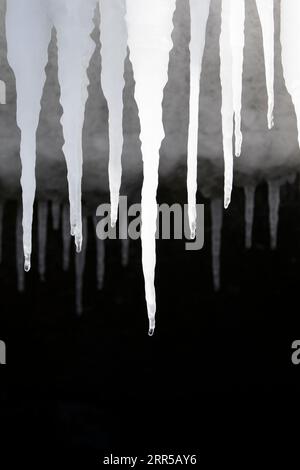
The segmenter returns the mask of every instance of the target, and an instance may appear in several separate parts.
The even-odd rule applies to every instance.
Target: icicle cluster
[[[45,78],[45,67],[48,59],[47,52],[52,28],[55,27],[57,31],[59,78],[63,111],[62,122],[65,143],[64,152],[67,164],[70,207],[70,217],[71,233],[75,238],[77,251],[81,251],[82,237],[81,204],[82,155],[82,132],[88,83],[87,68],[95,45],[90,37],[93,27],[95,0],[54,0],[50,2],[38,0],[10,0],[7,4],[6,24],[8,51],[8,60],[15,74],[17,94],[17,123],[21,130],[20,154],[22,163],[22,174],[21,178],[23,205],[23,242],[25,261],[25,270],[29,271],[32,247],[32,239],[31,235],[35,189],[36,133],[39,120],[40,105]]]
[[[77,252],[83,251],[76,261],[77,284],[80,293],[86,246],[82,236],[82,226],[81,191],[82,169],[82,132],[88,83],[87,70],[95,45],[90,37],[97,0],[8,0],[6,22],[8,59],[16,78],[17,100],[17,122],[21,131],[20,154],[22,165],[21,177],[23,212],[19,209],[17,227],[17,248],[19,261],[23,248],[26,272],[31,267],[33,205],[35,194],[36,131],[38,126],[47,60],[47,52],[52,28],[56,27],[58,51],[58,75],[61,93],[60,99],[63,110],[62,123],[64,138],[64,152],[68,171],[69,205],[62,208],[63,254],[63,268],[68,269],[70,258],[70,233],[74,236]],[[156,305],[154,281],[155,277],[155,237],[157,212],[156,195],[158,183],[159,152],[164,133],[162,118],[163,91],[168,79],[169,54],[172,47],[173,16],[177,0],[99,0],[102,67],[101,76],[102,88],[107,101],[109,116],[109,181],[111,205],[111,224],[116,225],[122,174],[124,65],[128,45],[135,81],[135,97],[139,112],[144,176],[142,192],[142,257],[150,335],[154,333]],[[224,206],[228,208],[231,198],[233,179],[233,154],[240,156],[242,149],[242,131],[241,118],[244,48],[245,0],[221,0],[220,75],[222,94],[222,124],[225,171],[224,180]],[[190,234],[194,238],[196,227],[197,160],[198,152],[198,126],[200,83],[210,5],[210,0],[189,0],[191,23],[190,58],[190,92],[187,158],[187,180]],[[300,25],[300,0],[281,0],[281,30],[282,60],[285,83],[294,103],[299,129],[300,123],[300,44],[298,40]],[[267,120],[269,129],[273,126],[274,90],[274,0],[256,0],[262,31],[268,104]],[[212,202],[214,278],[215,288],[219,287],[219,257],[222,216],[219,200]],[[47,238],[48,204],[40,201],[38,208],[39,271],[42,279],[45,275],[45,249]],[[271,182],[269,186],[271,245],[276,246],[279,199],[279,186]],[[246,247],[251,247],[254,204],[254,187],[245,187]],[[105,250],[103,242],[97,240],[98,288],[102,287]],[[51,207],[53,228],[57,230],[60,224],[60,205],[54,200]],[[128,241],[122,240],[122,259],[125,266],[128,261]],[[24,277],[18,260],[18,282],[20,291],[24,288]],[[6,103],[5,83],[0,81],[0,103]],[[81,294],[77,295],[77,308],[81,310]],[[0,206],[0,230],[3,210]]]

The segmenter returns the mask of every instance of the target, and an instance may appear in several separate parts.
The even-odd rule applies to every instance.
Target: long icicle
[[[213,280],[214,290],[219,292],[220,288],[220,267],[221,245],[222,228],[223,220],[223,208],[221,199],[215,199],[211,201],[211,209],[212,231],[212,252]]]
[[[114,226],[117,220],[118,214],[119,195],[121,183],[122,171],[122,165],[121,160],[123,145],[123,91],[125,83],[124,76],[124,65],[127,53],[127,29],[125,20],[126,8],[126,0],[99,0],[101,21],[100,31],[102,64],[101,81],[103,92],[107,100],[109,116],[109,179],[111,210],[111,225]]]
[[[277,246],[277,241],[278,227],[279,219],[280,197],[280,186],[279,181],[274,180],[270,180],[268,183],[268,191],[269,213],[270,234],[270,238],[271,250],[275,250]]]
[[[222,90],[222,107],[221,111],[222,115],[223,146],[225,170],[224,185],[224,207],[227,208],[230,204],[233,180],[233,147],[232,142],[233,130],[235,134],[235,155],[239,156],[241,152],[242,141],[241,124],[241,109],[242,87],[243,63],[244,35],[245,11],[245,5],[244,0],[222,0],[222,20],[220,40],[220,75]],[[235,121],[235,129],[232,122]]]
[[[48,203],[45,201],[40,201],[38,204],[38,270],[41,280],[43,281],[45,280],[46,266],[46,249],[47,243],[48,209]]]
[[[176,0],[127,0],[127,13],[126,17],[128,29],[128,40],[135,81],[135,98],[138,105],[141,129],[140,137],[142,150],[144,177],[142,192],[142,226],[141,230],[142,252],[142,258],[149,323],[149,336],[154,335],[155,326],[156,300],[154,281],[155,277],[156,253],[155,238],[157,214],[157,204],[156,197],[158,182],[159,152],[164,133],[162,118],[162,109],[163,91],[168,79],[168,71],[169,55],[172,45],[173,16],[176,4]]]
[[[24,270],[29,271],[31,263],[33,206],[36,185],[35,176],[36,148],[36,134],[41,106],[40,102],[45,80],[45,67],[47,63],[47,50],[51,34],[51,26],[43,3],[38,0],[11,0],[7,3],[6,24],[8,60],[15,74],[16,80],[17,102],[17,123],[21,131],[20,155],[22,164],[22,173],[21,178],[23,205],[23,245],[25,261]]]
[[[300,147],[300,61],[299,63],[300,51],[299,35],[300,27],[300,4],[299,0],[281,0],[281,35],[282,57],[283,72],[287,89],[291,96],[295,109],[297,119],[298,131],[298,141]]]
[[[202,67],[202,63],[206,36],[206,29],[211,0],[190,0],[191,31],[190,50],[190,93],[189,116],[189,124],[187,166],[188,209],[189,222],[191,238],[195,238],[196,226],[196,219],[197,215],[196,210],[197,174],[198,137],[199,100],[200,90],[200,83]]]
[[[244,189],[245,193],[245,245],[248,250],[252,247],[252,240],[253,224],[254,216],[255,194],[255,186],[251,185],[247,185]]]
[[[268,128],[271,129],[274,125],[273,111],[274,109],[274,0],[256,0],[257,9],[260,19],[262,29],[264,53],[265,66],[266,80],[268,96]]]
[[[63,148],[67,164],[70,208],[70,215],[71,233],[75,238],[77,252],[81,252],[82,240],[81,194],[82,174],[82,136],[85,108],[88,95],[87,87],[89,82],[87,70],[95,45],[90,36],[93,29],[93,20],[95,8],[95,0],[73,0],[66,2],[56,22],[58,51],[58,75],[61,91],[61,102],[63,110],[62,123],[65,142]]]

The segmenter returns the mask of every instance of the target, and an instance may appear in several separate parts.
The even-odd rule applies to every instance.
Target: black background
[[[241,189],[234,190],[231,206],[224,215],[221,261],[221,292],[213,293],[211,268],[211,226],[209,200],[198,200],[205,204],[205,246],[200,252],[185,251],[183,241],[159,241],[157,245],[157,327],[154,338],[147,337],[147,321],[141,264],[140,242],[131,242],[129,267],[121,267],[120,241],[107,241],[106,274],[103,292],[96,293],[95,260],[95,240],[91,220],[84,283],[84,313],[79,319],[74,312],[74,262],[68,274],[62,272],[61,261],[62,243],[60,233],[52,231],[50,220],[48,225],[47,278],[45,284],[38,280],[35,248],[32,271],[26,277],[26,293],[17,295],[15,264],[15,225],[17,206],[13,201],[5,206],[3,242],[4,257],[0,272],[1,292],[0,338],[7,342],[7,366],[1,366],[1,427],[3,434],[0,456],[8,455],[10,464],[17,459],[24,463],[39,462],[41,469],[49,460],[57,469],[65,459],[68,463],[81,461],[83,468],[99,466],[104,455],[144,455],[150,453],[192,453],[198,455],[203,468],[212,468],[217,461],[223,465],[236,463],[243,469],[245,463],[267,464],[282,457],[284,464],[298,448],[293,439],[297,437],[286,419],[297,425],[300,368],[291,363],[291,343],[300,337],[299,307],[300,255],[300,198],[298,180],[293,186],[287,185],[282,188],[277,251],[269,250],[267,184],[262,184],[257,188],[252,250],[244,249],[244,195]],[[161,191],[159,198],[168,202],[168,195]],[[283,435],[288,439],[288,449],[282,446]]]

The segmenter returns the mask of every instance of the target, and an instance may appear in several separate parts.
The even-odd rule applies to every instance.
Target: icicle
[[[271,248],[272,250],[276,249],[277,245],[277,237],[279,217],[280,199],[280,185],[278,181],[268,181],[268,190],[269,212],[270,234]]]
[[[97,288],[99,291],[102,290],[104,282],[105,268],[105,241],[100,239],[96,236],[96,259],[97,265],[96,269],[97,277]],[[95,230],[96,230],[97,222],[97,218],[95,217],[93,221],[94,221]]]
[[[43,201],[38,203],[38,262],[38,269],[41,281],[45,281],[46,265],[46,251],[47,237],[48,207],[48,203]]]
[[[233,119],[235,122],[235,155],[239,156],[241,152],[242,141],[241,124],[241,109],[242,87],[243,61],[244,37],[245,9],[245,5],[244,0],[222,0],[222,22],[220,40],[220,58],[221,64],[220,71],[220,75],[222,90],[222,118],[223,140],[223,146],[225,169],[224,194],[224,207],[226,208],[230,205],[233,177],[233,148],[232,144],[233,128]]]
[[[298,141],[300,147],[300,64],[299,60],[300,54],[300,44],[299,40],[300,22],[300,4],[299,0],[281,0],[281,36],[283,72],[287,89],[292,98],[296,113],[298,128]]]
[[[3,223],[3,216],[4,208],[4,204],[1,200],[0,205],[0,264],[2,261],[2,253],[3,249],[2,245],[2,241]]]
[[[210,0],[190,0],[191,31],[190,52],[190,93],[189,116],[188,154],[188,171],[187,176],[188,198],[188,209],[191,238],[195,238],[196,224],[196,204],[197,182],[197,166],[198,144],[198,124],[199,106],[200,82],[202,67],[202,62],[205,44],[206,32],[206,28],[209,12],[210,4]]]
[[[274,124],[273,114],[274,104],[274,0],[256,0],[257,8],[259,15],[262,29],[263,39],[264,52],[265,64],[266,78],[268,97],[268,128],[271,129]]]
[[[121,240],[121,244],[122,260],[122,265],[123,267],[127,267],[128,266],[129,258],[130,240],[128,239],[124,239],[126,240]]]
[[[124,79],[124,64],[127,53],[127,31],[125,19],[126,7],[126,0],[100,0],[100,6],[101,24],[100,28],[101,40],[102,70],[101,77],[102,89],[107,101],[109,114],[109,143],[110,147],[109,160],[109,177],[111,208],[111,223],[113,227],[116,223],[118,214],[119,194],[121,183],[122,168],[121,159],[123,144],[123,90],[125,82]]]
[[[211,201],[212,232],[212,253],[213,275],[213,282],[215,291],[220,291],[220,265],[221,243],[222,228],[223,218],[223,208],[221,199],[215,199]]]
[[[88,95],[87,87],[89,82],[87,74],[87,70],[95,45],[90,36],[93,29],[93,21],[95,5],[95,0],[73,0],[64,2],[64,7],[55,23],[57,33],[58,55],[58,75],[61,92],[61,102],[63,110],[62,123],[65,143],[63,148],[67,164],[69,192],[71,233],[75,238],[76,250],[80,252],[82,243],[81,196],[82,166],[82,133],[84,120],[85,106]]]
[[[140,138],[142,143],[144,178],[142,193],[142,226],[141,230],[142,250],[142,258],[149,323],[149,335],[153,335],[155,327],[155,321],[156,303],[154,282],[156,258],[155,253],[155,241],[157,210],[156,196],[158,181],[159,152],[164,133],[162,118],[162,109],[163,91],[168,79],[168,72],[169,54],[172,47],[171,35],[173,28],[173,16],[176,4],[175,0],[164,1],[160,0],[126,0],[127,10],[128,41],[135,80],[135,96],[139,111],[141,130]]]
[[[6,103],[6,85],[4,81],[0,80],[0,103],[1,105],[5,105]]]
[[[71,242],[70,229],[70,214],[69,205],[65,205],[63,208],[62,217],[62,227],[63,249],[63,270],[66,271],[69,269],[70,259],[70,246]]]
[[[47,63],[47,50],[51,33],[51,26],[44,8],[44,3],[39,0],[9,0],[7,4],[6,25],[8,56],[8,60],[15,74],[16,80],[17,102],[17,123],[21,131],[20,155],[22,164],[22,174],[21,179],[23,203],[23,242],[25,261],[25,270],[29,272],[32,246],[32,229],[33,207],[36,186],[35,177],[36,143],[36,132],[39,120],[40,104],[45,77],[45,67]]]
[[[248,250],[252,247],[252,241],[253,223],[254,215],[255,193],[255,187],[252,185],[248,185],[250,186],[245,186],[244,190],[245,192],[245,245]]]
[[[52,213],[52,220],[53,228],[55,231],[59,230],[60,220],[60,206],[59,202],[55,201],[52,201],[51,209]]]
[[[87,228],[87,221],[85,217],[83,219],[83,238],[82,251],[76,254],[75,264],[76,284],[76,314],[81,315],[83,311],[82,299],[83,283],[83,278],[85,266],[86,256],[87,239],[88,235]]]
[[[22,218],[22,209],[20,205],[17,212],[16,231],[16,259],[17,281],[17,287],[19,292],[24,292],[25,288],[25,280],[23,262],[23,242],[22,235],[23,237]]]

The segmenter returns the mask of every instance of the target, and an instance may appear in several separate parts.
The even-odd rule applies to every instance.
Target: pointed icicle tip
[[[154,335],[155,329],[155,319],[153,318],[151,319],[150,317],[149,321],[149,325],[148,336],[152,337]]]
[[[31,268],[31,258],[30,254],[25,254],[24,261],[24,268],[25,272],[29,272]]]

